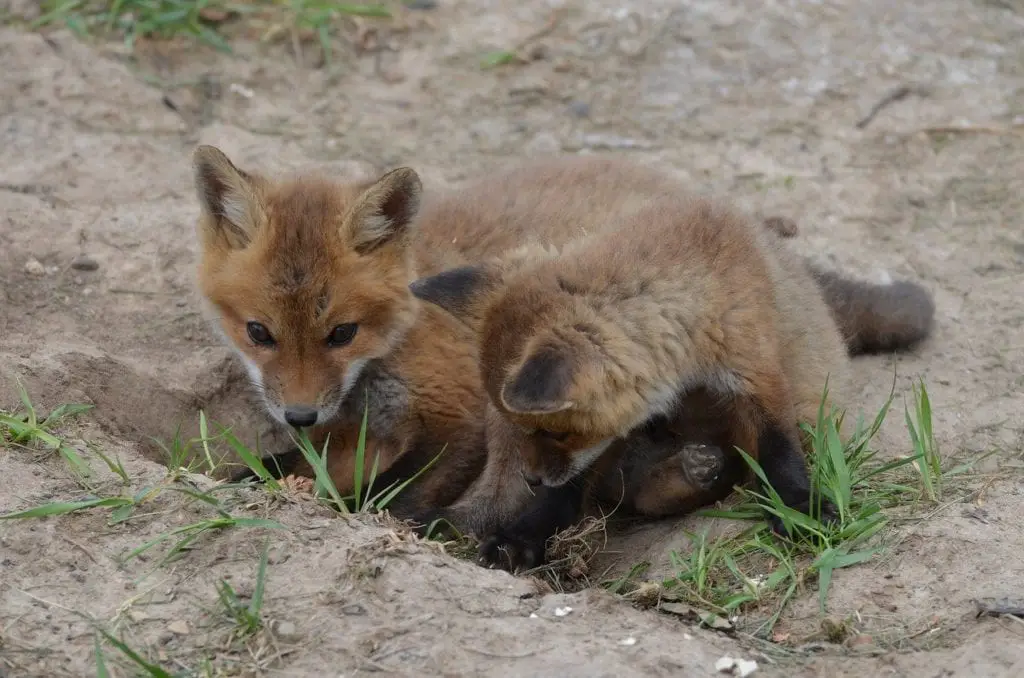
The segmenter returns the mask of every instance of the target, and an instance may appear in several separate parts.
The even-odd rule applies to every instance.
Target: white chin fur
[[[347,370],[343,378],[342,387],[342,400],[347,396],[358,380],[362,372],[368,363],[368,359],[357,359],[350,362]]]
[[[278,422],[288,425],[284,417],[284,409],[268,400],[265,396],[262,373],[258,366],[231,341],[225,332],[221,323],[221,318],[215,307],[203,296],[200,302],[204,314],[217,335],[238,357],[245,368],[250,380],[260,393],[268,413]],[[331,420],[339,414],[342,403],[356,383],[370,359],[357,359],[351,361],[343,379],[341,397],[337,402],[320,407],[317,423],[322,424]],[[396,343],[401,337],[401,333],[397,333],[390,338],[390,343]]]

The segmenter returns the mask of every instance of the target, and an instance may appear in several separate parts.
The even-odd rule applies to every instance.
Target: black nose
[[[296,428],[313,426],[316,422],[318,417],[318,412],[316,409],[303,406],[293,406],[285,409],[284,416],[286,422],[290,425]]]

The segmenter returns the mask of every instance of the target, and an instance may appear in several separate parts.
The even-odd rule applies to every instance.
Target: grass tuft
[[[344,3],[333,0],[42,0],[42,15],[29,24],[32,29],[54,26],[66,26],[80,37],[121,35],[130,49],[141,38],[167,40],[185,36],[224,52],[232,52],[225,30],[242,18],[262,32],[265,38],[283,33],[291,35],[293,45],[297,45],[304,35],[315,37],[323,51],[325,62],[331,62],[332,46],[341,20],[347,17],[390,18],[394,15],[386,5],[373,3]]]
[[[733,615],[742,609],[755,610],[764,605],[770,610],[753,634],[763,636],[770,633],[786,605],[808,581],[817,582],[820,611],[826,611],[828,593],[835,570],[866,562],[882,548],[874,539],[889,522],[884,509],[920,499],[937,500],[944,471],[932,436],[931,407],[923,383],[914,389],[914,410],[905,414],[914,454],[888,462],[881,462],[870,445],[887,416],[895,394],[895,381],[891,393],[869,426],[860,421],[854,434],[844,442],[840,435],[844,414],[835,410],[825,411],[828,389],[823,394],[816,423],[803,427],[812,448],[808,461],[812,479],[812,515],[803,514],[786,506],[767,482],[759,463],[741,450],[740,455],[762,482],[765,489],[737,488],[741,502],[731,508],[698,510],[698,515],[739,520],[759,521],[736,536],[709,539],[707,532],[687,535],[692,543],[687,557],[673,551],[669,557],[677,574],[663,583],[663,600],[683,602],[701,610],[720,615]],[[780,517],[791,537],[777,537],[763,519],[765,513]],[[834,522],[820,520],[821,499],[826,499],[835,506],[838,517]],[[918,485],[907,481],[906,467],[917,469]],[[619,590],[628,587],[617,581]]]
[[[383,512],[407,487],[433,466],[445,451],[445,447],[433,458],[412,476],[400,482],[396,481],[375,493],[374,489],[379,476],[380,453],[376,454],[368,476],[364,478],[367,449],[368,404],[364,411],[354,455],[355,459],[352,482],[352,494],[342,496],[328,469],[328,455],[330,448],[330,435],[326,436],[320,450],[316,448],[304,429],[292,435],[292,440],[314,472],[314,494],[342,513]],[[228,442],[251,471],[273,488],[279,488],[280,484],[271,477],[260,457],[233,438]]]
[[[905,419],[914,449],[914,465],[920,476],[925,496],[931,502],[938,502],[942,494],[942,480],[943,472],[941,458],[932,431],[931,403],[925,385],[922,381],[913,387],[914,407],[913,415],[905,408]]]
[[[222,18],[232,14],[252,11],[251,3],[210,0],[42,0],[42,15],[30,24],[33,29],[53,25],[64,25],[81,37],[99,34],[121,34],[129,47],[133,47],[138,37],[168,39],[184,35],[197,39],[221,51],[231,50],[218,28]]]
[[[220,580],[217,585],[218,598],[227,616],[234,624],[236,637],[241,638],[253,635],[263,627],[262,609],[269,552],[269,541],[264,544],[257,571],[255,587],[248,604],[242,603],[236,592],[226,580]]]
[[[24,408],[23,412],[7,413],[0,411],[0,445],[5,447],[10,445],[28,448],[41,446],[57,452],[66,462],[75,476],[83,482],[93,475],[92,469],[77,451],[53,433],[53,429],[63,421],[77,416],[91,409],[92,405],[68,404],[58,406],[48,415],[41,418],[23,385],[19,382],[18,387],[19,397]]]

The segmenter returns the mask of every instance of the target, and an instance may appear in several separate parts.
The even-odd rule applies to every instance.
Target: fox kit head
[[[589,466],[618,436],[629,432],[635,402],[621,396],[622,382],[630,368],[627,350],[621,360],[608,360],[622,340],[616,330],[598,316],[582,291],[551,270],[532,269],[528,275],[518,275],[509,262],[455,268],[414,282],[410,287],[419,299],[438,305],[476,328],[481,359],[481,376],[489,397],[489,407],[503,416],[488,416],[489,447],[521,451],[528,481],[554,486],[564,484]]]
[[[194,154],[195,181],[201,208],[198,231],[202,251],[198,283],[216,325],[240,356],[274,419],[298,428],[326,423],[335,417],[368,361],[384,356],[415,320],[417,303],[407,286],[415,276],[411,247],[411,226],[419,205],[421,182],[414,171],[404,168],[391,171],[375,181],[348,184],[313,178],[276,183],[240,170],[218,149],[201,145]]]

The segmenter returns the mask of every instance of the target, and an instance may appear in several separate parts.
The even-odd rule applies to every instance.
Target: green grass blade
[[[19,379],[18,382],[18,389],[19,397],[26,410],[27,422],[33,428],[37,428],[37,424],[38,424],[36,411],[32,403],[27,391]]]
[[[331,4],[340,13],[354,16],[384,18],[391,18],[392,14],[389,9],[381,5],[347,4]]]
[[[172,675],[160,667],[147,661],[123,642],[112,635],[103,629],[99,629],[99,632],[113,645],[134,663],[153,678],[173,678]]]
[[[106,666],[104,657],[101,646],[100,635],[96,634],[94,638],[94,654],[96,665],[96,674],[97,678],[109,678],[110,674]]]
[[[355,453],[355,464],[353,482],[356,512],[362,510],[362,504],[363,478],[365,459],[366,433],[368,421],[368,403],[369,399],[367,394],[366,401]]]
[[[75,417],[94,408],[88,404],[65,404],[57,407],[49,414],[41,425],[42,428],[47,428],[58,423],[63,420]]]
[[[281,487],[280,483],[269,473],[259,456],[253,452],[245,445],[227,428],[222,427],[220,435],[225,441],[236,453],[246,466],[255,473],[265,485],[273,491],[278,491]]]
[[[6,520],[36,518],[57,515],[62,515],[90,508],[107,507],[117,507],[133,504],[133,499],[122,497],[113,497],[109,498],[99,498],[75,502],[58,502],[46,504],[22,511],[0,515],[0,520]]]
[[[383,491],[382,490],[383,497],[379,496],[372,501],[372,505],[378,510],[383,510],[409,485],[416,480],[425,472],[434,465],[447,449],[446,444],[437,455],[426,464],[415,474],[400,484],[396,488],[394,483]]]
[[[327,455],[330,444],[330,435],[326,436],[321,453],[317,452],[305,431],[301,431],[293,439],[304,457],[314,471],[316,490],[319,496],[323,491],[328,494],[338,510],[344,512],[348,512],[348,505],[341,496],[327,469]]]
[[[213,472],[216,467],[212,459],[212,456],[209,445],[209,438],[207,420],[204,409],[199,411],[199,421],[200,439],[208,465],[209,472]]]
[[[256,581],[252,597],[248,608],[250,613],[256,618],[260,617],[262,606],[266,580],[266,574],[269,557],[269,540],[265,540],[264,546],[259,563],[257,571]]]

